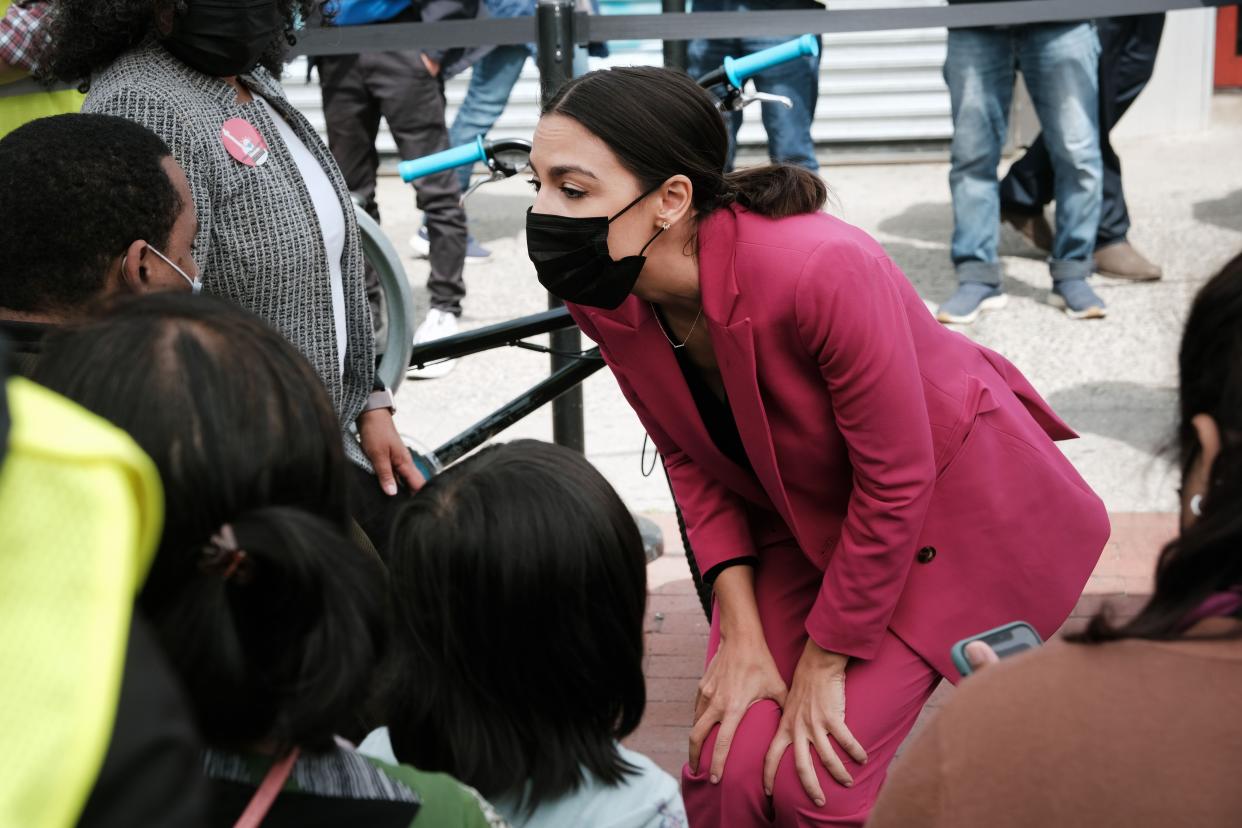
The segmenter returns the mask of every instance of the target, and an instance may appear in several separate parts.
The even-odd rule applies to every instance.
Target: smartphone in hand
[[[952,647],[951,654],[953,662],[962,676],[969,676],[973,671],[966,657],[965,650],[966,646],[975,641],[981,641],[991,647],[1000,659],[1038,647],[1043,643],[1035,629],[1025,622],[1016,621],[997,628],[961,640]]]

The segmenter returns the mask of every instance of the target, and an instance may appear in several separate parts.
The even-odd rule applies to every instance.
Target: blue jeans
[[[819,169],[810,130],[818,97],[819,57],[803,57],[756,75],[753,80],[757,91],[789,97],[793,103],[792,109],[776,103],[762,103],[762,120],[768,136],[768,150],[771,161],[794,164],[812,171]],[[688,72],[695,79],[719,67],[726,56],[739,57],[786,41],[791,38],[748,38],[729,40],[692,40],[688,49]],[[736,137],[742,123],[743,112],[728,112],[724,114],[731,137],[726,169],[732,170],[736,148]],[[703,4],[695,2],[695,11],[705,11]]]
[[[954,127],[950,179],[955,222],[951,251],[959,280],[999,286],[1002,280],[998,256],[1000,201],[997,171],[1006,134],[1016,70],[1021,70],[1038,115],[1054,170],[1056,211],[1056,231],[1050,263],[1053,281],[1087,278],[1093,270],[1092,256],[1100,218],[1103,174],[1098,131],[1098,77],[1099,41],[1093,23],[1073,23],[951,30],[944,73],[950,89]]]
[[[530,52],[526,45],[502,45],[491,50],[473,65],[471,78],[465,98],[450,130],[450,145],[455,147],[468,143],[488,133],[503,112]],[[459,167],[456,171],[463,193],[469,186],[472,166]]]

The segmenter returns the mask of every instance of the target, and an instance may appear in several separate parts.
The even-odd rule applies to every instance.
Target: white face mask
[[[165,255],[152,245],[148,244],[148,248],[171,267],[186,280],[190,287],[193,295],[200,295],[202,288],[202,282],[201,278],[192,278],[180,267]]]

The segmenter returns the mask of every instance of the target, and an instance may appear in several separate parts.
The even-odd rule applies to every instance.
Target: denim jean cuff
[[[1000,262],[985,262],[977,260],[969,260],[954,264],[959,283],[973,282],[995,287],[999,287],[1003,281]]]
[[[1093,262],[1089,260],[1053,260],[1049,262],[1052,279],[1054,283],[1063,281],[1087,279],[1095,272]]]

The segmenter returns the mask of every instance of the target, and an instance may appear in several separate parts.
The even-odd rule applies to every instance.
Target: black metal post
[[[665,67],[682,71],[686,71],[688,64],[688,42],[683,40],[672,41],[666,40],[663,43],[663,59]],[[686,0],[662,0],[662,13],[668,14],[673,13],[686,13]]]
[[[538,38],[537,59],[541,80],[541,99],[547,101],[573,76],[575,40],[575,6],[572,0],[539,0],[536,13]],[[585,452],[585,438],[582,388],[579,384],[553,401],[553,440],[558,444],[581,452]],[[576,328],[554,332],[549,336],[552,349],[563,354],[578,354],[582,348],[580,331]],[[555,354],[551,358],[553,375],[574,362],[574,357]],[[560,300],[549,296],[549,309],[562,306]]]

